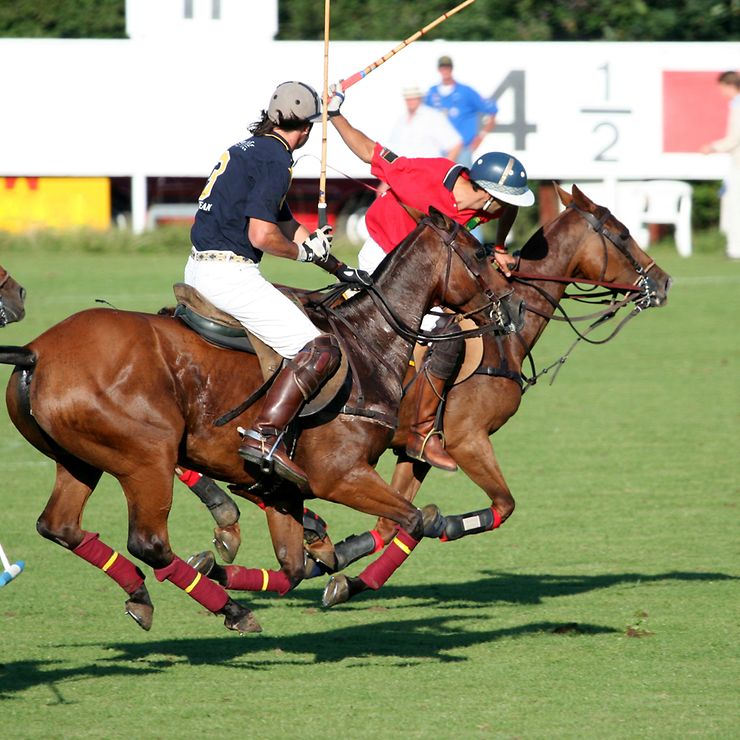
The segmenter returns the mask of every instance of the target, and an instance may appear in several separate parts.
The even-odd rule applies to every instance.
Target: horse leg
[[[515,503],[498,463],[489,438],[482,434],[472,434],[451,450],[462,469],[471,480],[484,490],[491,500],[492,504],[489,508],[458,515],[447,515],[445,529],[440,538],[444,541],[450,541],[469,535],[490,531],[497,528],[510,517],[514,510]]]
[[[153,608],[144,580],[144,575],[132,562],[100,540],[98,534],[81,529],[80,524],[83,508],[103,472],[79,461],[70,460],[64,465],[58,462],[56,480],[52,495],[37,522],[37,531],[44,537],[62,545],[87,562],[100,569],[120,586],[130,596],[126,603],[126,612],[145,630],[152,628]]]
[[[175,472],[181,482],[190,488],[207,507],[216,523],[213,542],[222,559],[230,564],[234,559],[241,543],[239,520],[240,514],[238,507],[231,497],[210,478],[197,472],[180,467],[176,467]]]
[[[250,610],[234,602],[220,585],[208,579],[173,553],[170,547],[167,529],[167,521],[172,501],[172,468],[165,467],[158,471],[153,465],[139,468],[134,475],[119,476],[119,481],[126,495],[129,511],[129,525],[128,548],[130,553],[151,567],[158,581],[168,580],[186,593],[198,603],[213,613],[223,615],[225,627],[242,633],[262,631]]]
[[[264,507],[265,513],[276,556],[280,565],[280,570],[250,568],[234,565],[221,566],[216,564],[211,553],[201,553],[189,560],[196,569],[229,590],[277,592],[281,597],[303,580],[305,569],[305,561],[303,549],[303,508],[301,500],[287,500]]]
[[[351,482],[343,482],[332,488],[331,499],[365,512],[376,514],[394,521],[399,527],[395,536],[379,556],[356,577],[350,578],[340,574],[331,578],[326,587],[322,600],[323,606],[331,606],[343,602],[368,589],[378,590],[405,561],[411,554],[422,538],[424,529],[422,513],[388,486],[372,467],[367,466],[363,469],[354,468]]]
[[[398,530],[398,524],[393,520],[381,517],[377,521],[375,528],[357,535],[352,534],[333,546],[333,558],[329,559],[329,553],[324,553],[321,548],[326,549],[325,540],[307,544],[306,548],[310,555],[322,565],[318,568],[307,574],[307,578],[340,571],[362,558],[377,552],[390,543]],[[390,486],[408,501],[412,502],[431,467],[429,464],[400,455],[395,468]],[[437,538],[444,524],[436,506],[430,505],[422,508],[424,536]]]

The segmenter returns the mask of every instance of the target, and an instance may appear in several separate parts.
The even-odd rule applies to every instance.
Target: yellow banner
[[[31,230],[47,228],[61,229],[83,227],[104,230],[110,227],[111,211],[110,178],[50,178],[40,177],[0,177],[0,230],[17,233]]]

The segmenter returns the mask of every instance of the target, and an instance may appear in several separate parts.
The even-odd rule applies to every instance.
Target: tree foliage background
[[[724,41],[740,39],[740,0],[552,0],[546,3],[539,0],[477,0],[474,4],[429,33],[429,38],[445,38],[449,40],[550,41],[605,40],[624,41]],[[125,38],[125,0],[0,0],[0,37]],[[408,36],[457,4],[455,0],[333,0],[331,10],[332,40],[397,40]],[[279,0],[279,40],[323,40],[324,3],[319,0]]]

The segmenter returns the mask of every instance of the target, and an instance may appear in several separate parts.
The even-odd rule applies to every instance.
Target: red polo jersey
[[[371,163],[371,171],[373,175],[388,184],[389,190],[375,200],[366,213],[365,221],[370,236],[387,253],[391,251],[415,228],[416,223],[400,203],[428,214],[431,205],[463,226],[474,216],[480,217],[481,224],[499,217],[500,211],[493,214],[473,209],[458,210],[452,190],[455,182],[459,176],[468,178],[467,169],[446,158],[409,158],[398,156],[376,143]]]

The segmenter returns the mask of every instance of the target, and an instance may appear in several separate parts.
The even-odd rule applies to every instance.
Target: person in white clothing
[[[701,151],[706,154],[713,153],[726,153],[730,155],[730,168],[724,181],[721,202],[720,227],[727,237],[726,254],[731,259],[740,261],[740,74],[735,71],[728,71],[719,75],[718,80],[722,94],[729,98],[729,112],[726,136],[704,146]]]
[[[461,136],[443,113],[428,106],[423,103],[424,94],[421,88],[415,85],[410,85],[403,88],[402,93],[406,106],[406,111],[394,124],[388,137],[387,144],[390,149],[404,157],[436,157],[443,156],[455,162],[463,145]]]

